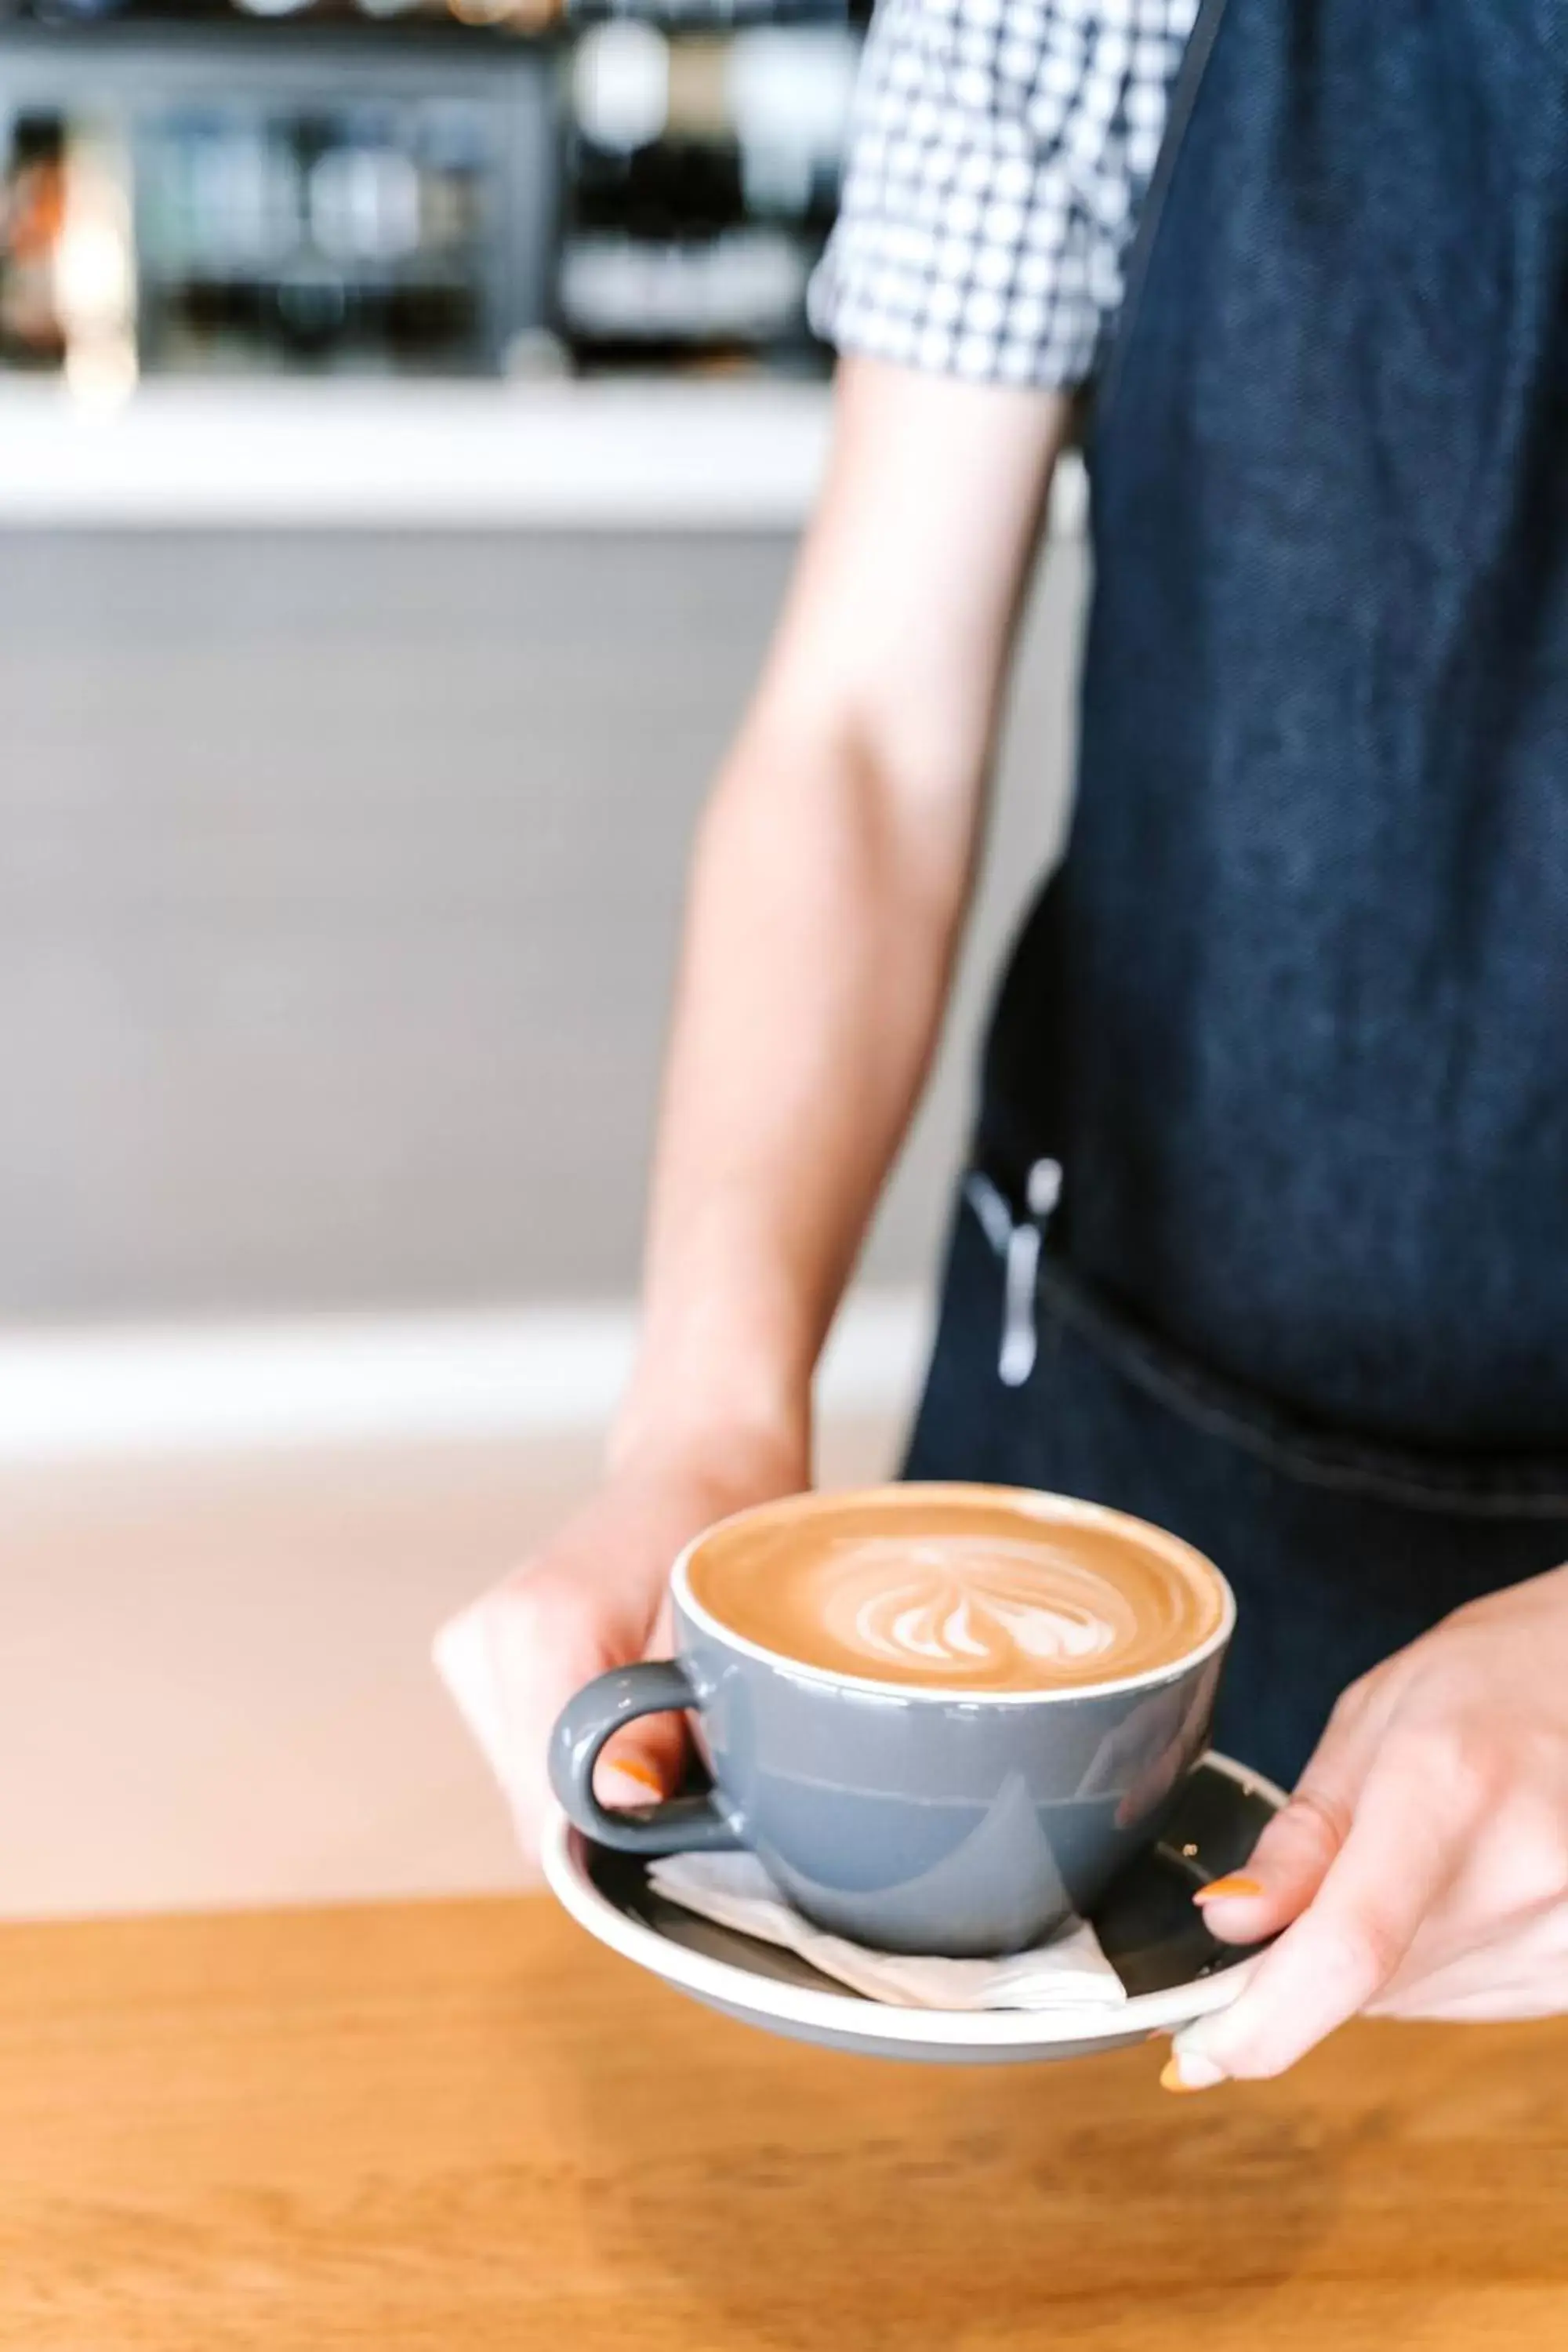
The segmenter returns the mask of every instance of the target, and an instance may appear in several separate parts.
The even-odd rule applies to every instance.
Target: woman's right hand
[[[678,1453],[624,1464],[552,1538],[441,1628],[434,1647],[437,1670],[502,1788],[528,1864],[536,1864],[543,1824],[552,1805],[546,1764],[549,1733],[569,1697],[596,1675],[645,1656],[668,1654],[668,1579],[677,1556],[694,1535],[727,1514],[798,1489],[808,1481],[804,1451],[759,1445],[750,1434],[717,1433]],[[607,1806],[645,1804],[675,1789],[683,1769],[687,1737],[683,1717],[666,1716],[640,1719],[609,1742],[597,1770],[595,1791]]]

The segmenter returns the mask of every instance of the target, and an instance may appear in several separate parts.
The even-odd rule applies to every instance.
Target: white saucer
[[[739,2020],[785,2036],[867,2054],[967,2063],[1054,2060],[1130,2045],[1228,2005],[1240,1989],[1248,1953],[1211,1937],[1190,1897],[1196,1887],[1245,1864],[1262,1828],[1286,1800],[1275,1785],[1212,1752],[1194,1773],[1159,1845],[1123,1874],[1095,1918],[1102,1944],[1130,1992],[1125,2003],[1107,2011],[964,2012],[893,2008],[850,1993],[792,1954],[687,1913],[653,1891],[641,1861],[597,1845],[556,1816],[547,1831],[542,1857],[547,1881],[564,1907],[596,1939],[685,1993]]]

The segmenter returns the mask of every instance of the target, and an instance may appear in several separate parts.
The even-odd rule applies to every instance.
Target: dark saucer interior
[[[1219,1944],[1208,1932],[1192,1899],[1195,1888],[1244,1865],[1276,1806],[1272,1797],[1207,1761],[1194,1772],[1160,1843],[1129,1867],[1112,1886],[1093,1918],[1104,1949],[1131,1997],[1167,1990],[1224,1969],[1247,1957],[1247,1948]],[[795,1955],[689,1913],[652,1890],[644,1861],[590,1843],[585,1844],[589,1873],[599,1891],[621,1912],[673,1943],[762,1977],[859,1999]]]

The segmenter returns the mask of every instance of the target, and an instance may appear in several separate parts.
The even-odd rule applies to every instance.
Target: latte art
[[[896,1537],[846,1537],[832,1544],[796,1587],[801,1601],[814,1594],[828,1637],[886,1668],[936,1667],[954,1680],[975,1675],[993,1682],[1028,1662],[1059,1664],[1101,1661],[1136,1637],[1136,1616],[1125,1595],[1059,1549],[1037,1540],[953,1535],[901,1539]]]
[[[727,1628],[787,1658],[854,1677],[954,1690],[1021,1691],[1117,1681],[1181,1660],[1220,1629],[1224,1589],[1208,1565],[1176,1541],[1122,1516],[998,1489],[906,1486],[843,1496],[802,1496],[751,1513],[704,1538],[689,1562],[690,1592]]]

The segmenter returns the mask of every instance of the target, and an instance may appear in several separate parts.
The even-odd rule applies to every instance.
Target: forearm
[[[442,1633],[441,1667],[494,1765],[528,1845],[550,1815],[545,1736],[570,1692],[668,1640],[658,1618],[672,1559],[714,1517],[808,1482],[813,1363],[931,1054],[967,893],[999,690],[1067,404],[1055,395],[942,381],[868,361],[840,370],[829,477],[757,697],[702,824],[694,869],[650,1211],[643,1346],[613,1449],[613,1475],[558,1534]],[[630,1726],[607,1754],[605,1779],[632,1802],[679,1783],[684,1718],[669,1714]]]
[[[1037,514],[1066,417],[1062,405],[859,372],[843,393],[834,474],[758,698],[710,805],[698,845],[651,1204],[642,1353],[616,1441],[617,1460],[657,1454],[717,1431],[806,1475],[811,1370],[931,1062],[969,891],[996,706]]]
[[[879,768],[874,750],[846,733],[828,740],[761,715],[741,744],[709,808],[696,862],[650,1215],[643,1354],[617,1439],[621,1452],[668,1442],[686,1427],[732,1426],[807,1459],[811,1370],[929,1065],[966,896],[979,804],[977,783],[936,814],[912,815]]]

